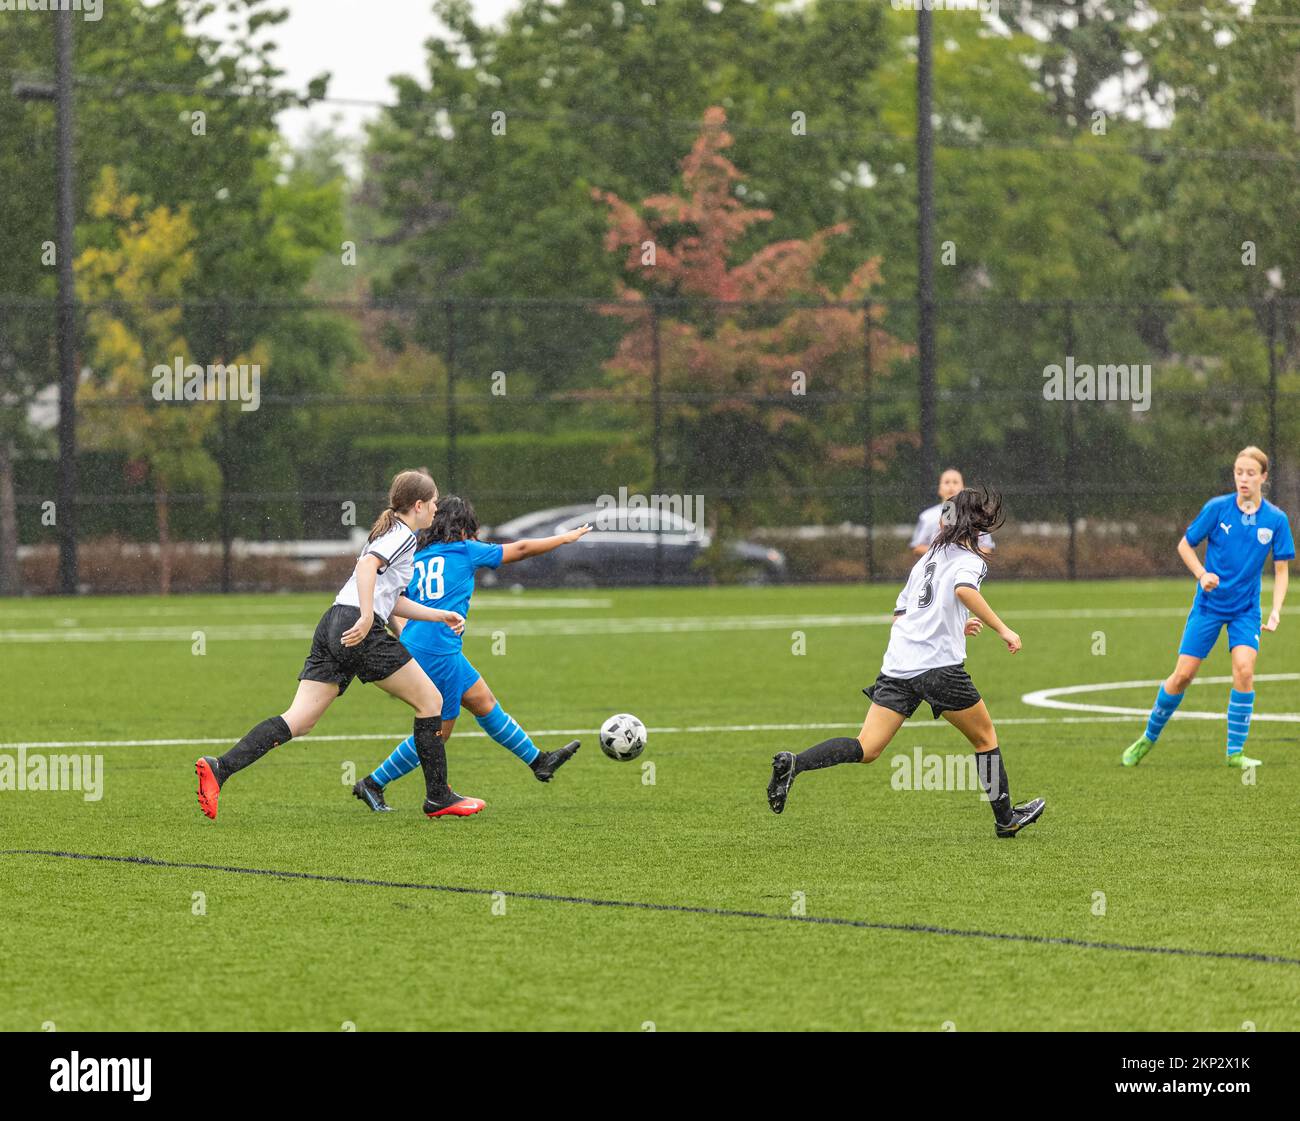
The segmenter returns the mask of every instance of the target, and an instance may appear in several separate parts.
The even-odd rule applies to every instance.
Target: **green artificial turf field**
[[[970,790],[894,789],[891,757],[963,751],[957,732],[919,712],[876,764],[802,775],[781,818],[766,808],[770,755],[857,730],[883,649],[895,587],[859,587],[479,593],[465,647],[507,709],[548,748],[582,728],[583,750],[547,787],[463,715],[448,748],[454,787],[489,803],[476,819],[426,821],[418,773],[389,788],[394,814],[369,814],[348,788],[410,730],[409,711],[371,686],[354,685],[306,739],[286,744],[227,784],[216,823],[197,811],[193,760],[223,750],[258,720],[285,709],[326,596],[19,601],[3,605],[6,698],[0,718],[0,757],[46,754],[103,756],[102,798],[75,791],[0,791],[0,926],[8,952],[0,983],[0,1029],[349,1029],[1128,1029],[1300,1029],[1300,915],[1297,903],[1298,724],[1300,709],[1300,680],[1261,681],[1248,752],[1263,759],[1253,786],[1223,765],[1224,720],[1176,719],[1140,768],[1122,769],[1118,756],[1144,726],[1141,717],[1028,706],[1025,692],[1087,684],[1152,682],[1170,670],[1192,588],[1190,581],[1025,585],[991,580],[985,592],[1025,643],[1014,658],[991,633],[970,641],[969,667],[997,722],[1015,800],[1046,796],[1045,817],[1013,842],[995,840],[988,806]],[[642,759],[620,764],[601,755],[593,729],[614,711],[639,714],[651,733]],[[1294,613],[1264,642],[1258,672],[1300,678]],[[1069,703],[1146,708],[1155,687],[1130,685],[1059,697]],[[1182,708],[1221,714],[1228,685],[1196,684]],[[152,859],[156,864],[16,853],[14,849]],[[1228,672],[1222,639],[1202,676]]]

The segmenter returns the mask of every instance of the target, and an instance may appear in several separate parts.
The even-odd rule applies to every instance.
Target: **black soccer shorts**
[[[875,703],[909,718],[923,701],[929,704],[934,718],[938,718],[944,711],[961,711],[980,703],[981,697],[963,664],[934,668],[912,678],[897,678],[880,674],[874,684],[862,691]]]
[[[357,646],[343,646],[342,636],[360,617],[359,608],[335,603],[322,616],[314,633],[311,649],[298,679],[338,684],[340,696],[355,677],[366,683],[383,680],[402,668],[412,657],[404,645],[387,631],[385,622],[376,616],[369,633]]]

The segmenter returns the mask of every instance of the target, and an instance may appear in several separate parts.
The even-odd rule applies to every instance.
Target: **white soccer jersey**
[[[939,532],[942,504],[938,504],[923,511],[920,516],[909,544],[909,548],[914,548],[918,546],[929,546]],[[992,537],[987,534],[981,534],[980,541],[980,547],[986,551],[992,551],[995,547]]]
[[[399,520],[392,528],[366,544],[358,559],[372,553],[383,561],[378,571],[373,598],[373,611],[375,616],[387,622],[397,599],[405,591],[413,575],[413,565],[417,535]],[[360,608],[355,570],[334,601],[338,604]]]
[[[956,588],[963,586],[979,587],[988,570],[984,561],[971,551],[956,545],[949,545],[928,553],[916,562],[896,602],[894,621],[881,672],[890,677],[909,679],[935,668],[960,664],[966,657],[965,625],[970,615],[956,595]]]

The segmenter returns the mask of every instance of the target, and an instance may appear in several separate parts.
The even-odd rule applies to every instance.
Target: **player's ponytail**
[[[390,487],[388,505],[375,522],[368,535],[368,541],[373,541],[397,525],[398,514],[408,512],[420,501],[430,502],[437,498],[438,491],[434,481],[425,471],[407,470],[395,476]]]
[[[396,522],[396,515],[391,506],[384,510],[373,524],[368,536],[368,541],[373,541],[389,531]]]
[[[981,535],[995,531],[1005,523],[1001,495],[984,488],[977,490],[968,488],[963,490],[943,504],[940,517],[940,529],[931,547],[931,551],[953,544],[971,551],[982,559],[988,559],[980,544]]]

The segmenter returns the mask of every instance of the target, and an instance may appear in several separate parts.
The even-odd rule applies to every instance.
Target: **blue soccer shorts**
[[[475,684],[481,675],[462,653],[446,654],[433,654],[420,651],[412,651],[415,659],[442,694],[443,702],[441,717],[443,721],[453,720],[458,716],[463,695]]]
[[[1261,615],[1258,610],[1225,618],[1207,613],[1194,606],[1188,617],[1179,647],[1178,654],[1203,659],[1209,654],[1216,643],[1221,629],[1226,625],[1228,632],[1229,648],[1246,645],[1258,651],[1261,626]]]

